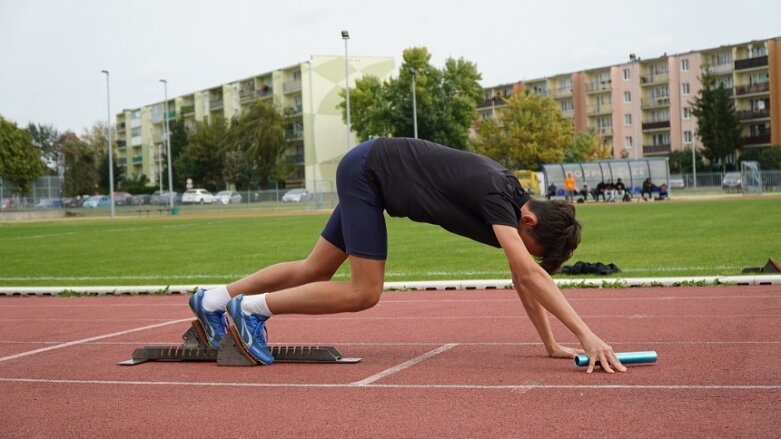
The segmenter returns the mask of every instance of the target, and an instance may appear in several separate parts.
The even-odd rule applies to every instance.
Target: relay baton
[[[620,363],[625,364],[655,363],[657,360],[657,355],[656,351],[643,351],[639,352],[631,352],[615,353],[616,357]],[[588,366],[589,362],[589,357],[586,355],[577,355],[575,358],[575,362],[576,366]],[[600,361],[596,361],[595,365],[600,365]]]

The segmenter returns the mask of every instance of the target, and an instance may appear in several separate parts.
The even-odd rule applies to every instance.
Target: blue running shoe
[[[269,365],[273,363],[274,359],[268,346],[266,341],[265,324],[268,317],[257,314],[246,315],[241,309],[241,303],[244,297],[243,295],[238,295],[231,300],[227,305],[227,311],[231,318],[245,348],[249,354],[262,364]]]
[[[203,328],[208,341],[212,348],[219,349],[220,340],[225,336],[228,327],[228,323],[224,310],[210,312],[203,309],[203,300],[206,289],[199,289],[195,294],[190,297],[189,304],[193,312],[197,317]]]

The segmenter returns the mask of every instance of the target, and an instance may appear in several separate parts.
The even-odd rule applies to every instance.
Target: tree
[[[95,157],[96,169],[98,173],[98,189],[100,193],[108,194],[110,190],[109,159],[108,154],[108,140],[105,122],[95,122],[91,127],[85,130],[81,137]],[[124,169],[118,166],[116,145],[112,142],[113,170],[114,190],[121,186],[125,178]],[[111,139],[116,139],[115,134]]]
[[[592,131],[576,133],[572,145],[565,152],[564,163],[570,163],[587,162],[605,159],[611,157],[611,152]]]
[[[229,127],[226,119],[217,115],[202,122],[196,122],[196,130],[188,138],[188,142],[184,153],[177,158],[174,164],[174,168],[179,176],[184,179],[192,178],[197,185],[213,190],[225,187],[222,174],[224,154],[229,143]]]
[[[673,173],[693,173],[692,160],[692,152],[691,147],[687,149],[682,151],[673,151],[668,155],[670,171]],[[703,171],[705,168],[702,163],[702,155],[699,150],[695,150],[695,162],[697,170]]]
[[[488,120],[481,123],[473,146],[476,152],[489,156],[510,169],[518,169],[539,170],[544,163],[559,163],[564,160],[566,151],[572,148],[575,141],[573,124],[571,120],[563,118],[558,106],[553,99],[529,93],[515,94],[505,101],[505,105],[498,113],[498,123]]]
[[[279,161],[284,159],[284,154],[287,147],[287,142],[285,136],[285,119],[283,115],[265,101],[257,100],[254,104],[244,110],[238,118],[234,119],[230,129],[230,151],[235,152],[234,158],[246,160],[248,167],[242,166],[229,169],[224,166],[232,162],[223,162],[223,175],[234,174],[239,175],[242,167],[245,171],[251,171],[260,182],[267,182],[273,174]],[[297,129],[290,124],[287,128],[291,133]]]
[[[713,162],[721,162],[722,172],[726,172],[726,166],[727,158],[738,150],[742,145],[742,140],[739,120],[736,112],[731,90],[725,88],[723,83],[717,83],[716,77],[706,68],[700,77],[702,87],[691,103],[692,107],[692,112],[697,119],[697,135],[703,143],[703,155]]]
[[[179,157],[185,152],[188,141],[188,133],[186,124],[183,118],[181,116],[177,119],[169,122],[169,140],[171,157],[172,171],[172,176],[174,187],[178,187],[180,189],[185,187],[185,181],[178,173],[177,167],[174,164]],[[168,169],[168,160],[166,160],[164,164],[164,174],[167,175]]]
[[[781,145],[775,145],[768,148],[757,149],[757,148],[744,149],[741,153],[740,160],[743,161],[754,161],[758,162],[761,169],[766,170],[781,170]]]
[[[367,76],[357,81],[355,88],[350,90],[351,126],[361,140],[379,136],[414,137],[413,98],[412,86],[414,78],[418,137],[460,149],[466,149],[469,129],[477,115],[475,107],[484,93],[478,81],[482,78],[475,64],[461,59],[447,59],[443,70],[430,65],[431,54],[424,48],[410,48],[403,51],[403,62],[398,76],[382,83],[375,77]],[[343,102],[338,105],[346,122],[346,106]],[[344,99],[345,94],[343,90],[340,94]]]
[[[45,173],[45,166],[41,159],[40,151],[36,149],[28,132],[19,128],[13,123],[0,116],[0,175],[16,183],[21,194],[28,194],[33,181]]]
[[[58,142],[61,146],[61,150],[64,158],[64,176],[63,189],[64,195],[69,196],[94,194],[98,185],[100,177],[97,167],[100,162],[94,149],[86,142],[81,139],[73,132],[67,131],[59,137]]]
[[[45,125],[29,123],[27,130],[31,137],[33,145],[38,148],[46,166],[55,175],[59,174],[59,169],[62,165],[61,148],[59,144],[59,134],[55,127],[51,125]]]

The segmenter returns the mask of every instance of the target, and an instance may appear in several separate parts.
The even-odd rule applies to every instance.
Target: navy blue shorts
[[[364,171],[366,160],[374,140],[370,140],[357,146],[348,152],[339,163],[336,176],[336,182],[339,201],[321,234],[323,238],[349,255],[370,259],[383,260],[387,259],[387,233],[382,199],[376,194],[367,181]]]

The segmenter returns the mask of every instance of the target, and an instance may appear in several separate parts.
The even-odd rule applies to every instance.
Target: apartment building
[[[692,101],[701,89],[699,78],[705,67],[716,76],[717,82],[732,90],[746,148],[760,148],[781,144],[781,37],[729,45],[643,60],[632,53],[626,63],[485,88],[486,100],[477,108],[481,119],[494,118],[504,104],[504,100],[515,93],[526,92],[554,98],[564,117],[572,119],[576,132],[592,131],[612,150],[615,158],[635,158],[663,156],[675,151],[703,147],[696,136],[697,122],[692,113]]]
[[[117,147],[117,162],[130,179],[146,175],[155,186],[162,180],[167,187],[167,176],[160,174],[165,164],[165,121],[182,117],[189,129],[193,128],[196,121],[205,121],[218,115],[230,119],[257,100],[266,100],[282,111],[286,117],[287,161],[294,165],[295,175],[285,183],[290,187],[307,187],[320,190],[333,190],[333,186],[321,188],[310,187],[323,181],[328,186],[335,180],[336,166],[347,150],[347,130],[337,106],[342,100],[339,96],[345,85],[345,58],[341,56],[312,56],[308,61],[219,85],[184,95],[170,98],[167,103],[159,102],[133,109],[127,109],[116,115]],[[350,56],[347,61],[350,85],[354,86],[356,80],[368,74],[386,81],[395,70],[394,57],[358,57]],[[353,136],[349,145],[356,146],[356,140]]]

